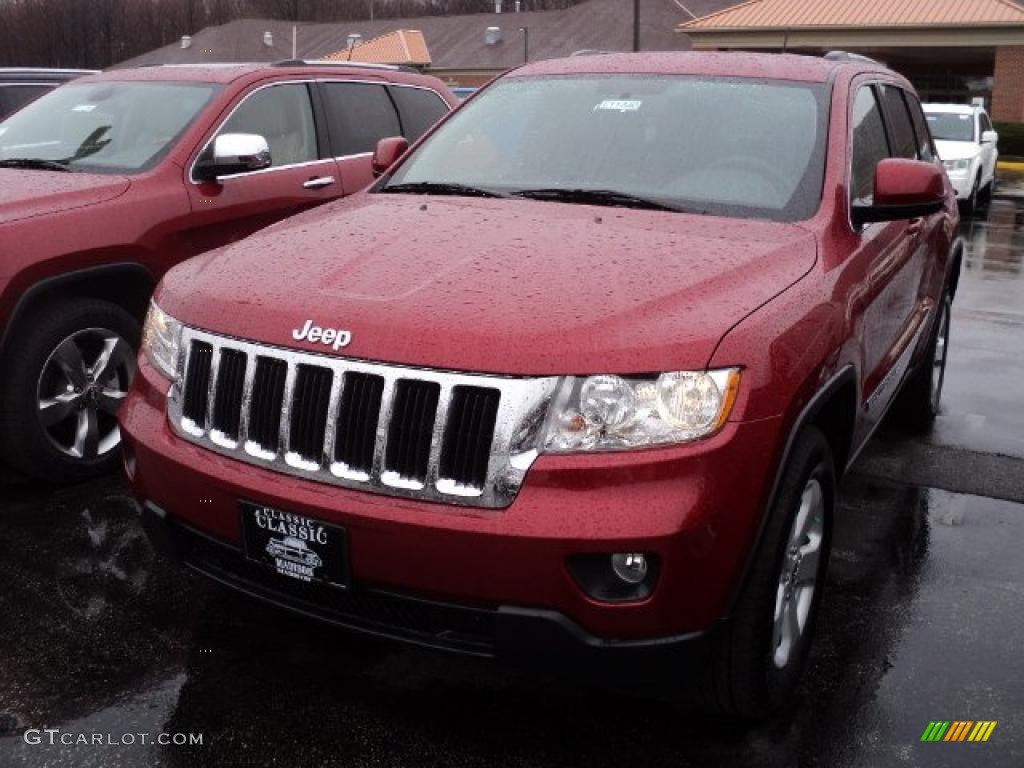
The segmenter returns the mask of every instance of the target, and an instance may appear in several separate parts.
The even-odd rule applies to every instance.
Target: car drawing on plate
[[[322,567],[322,560],[317,554],[308,548],[306,542],[293,537],[287,537],[282,540],[274,539],[270,540],[266,547],[266,552],[273,557],[278,557],[313,568]]]

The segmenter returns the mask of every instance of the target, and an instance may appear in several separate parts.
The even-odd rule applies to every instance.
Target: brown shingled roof
[[[524,46],[519,27],[529,28],[530,60],[557,58],[584,49],[623,51],[632,49],[632,3],[625,0],[587,0],[564,10],[472,14],[320,24],[261,19],[241,19],[194,33],[191,46],[183,49],[178,41],[118,65],[123,67],[161,64],[230,61],[266,62],[291,58],[293,25],[297,27],[297,57],[316,60],[345,49],[349,34],[360,34],[367,41],[400,30],[420,30],[429,48],[433,70],[503,70],[523,63]],[[689,50],[689,40],[675,29],[689,18],[674,0],[641,0],[641,38],[643,50]],[[735,0],[683,0],[683,5],[696,15],[707,14],[735,4]],[[500,26],[504,35],[497,45],[485,45],[484,32],[488,26]],[[271,32],[271,46],[263,45],[263,32]]]
[[[753,0],[680,25],[683,32],[698,34],[703,31],[746,30],[769,30],[803,28],[855,27],[860,28],[957,26],[1024,26],[1024,9],[1010,0],[853,0]]]

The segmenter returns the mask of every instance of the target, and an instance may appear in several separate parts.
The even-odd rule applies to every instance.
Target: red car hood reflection
[[[333,355],[440,369],[530,375],[648,372],[705,366],[721,336],[746,315],[800,279],[813,266],[817,252],[812,234],[796,225],[685,214],[522,200],[366,194],[298,216],[223,250],[186,262],[168,274],[157,297],[163,309],[187,324],[226,335]],[[352,332],[351,345],[341,350],[292,338],[307,323]]]

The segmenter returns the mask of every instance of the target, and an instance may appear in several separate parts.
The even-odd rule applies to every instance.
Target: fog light
[[[646,578],[648,571],[648,564],[645,555],[641,553],[616,553],[611,556],[611,563],[613,571],[622,581],[632,585],[639,584]]]

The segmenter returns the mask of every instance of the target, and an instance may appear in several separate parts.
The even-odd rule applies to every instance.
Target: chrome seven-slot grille
[[[321,482],[390,495],[499,509],[511,503],[537,453],[534,447],[558,382],[557,378],[517,378],[466,374],[371,363],[261,345],[185,328],[178,379],[170,393],[168,416],[175,431],[190,441],[239,460]]]

